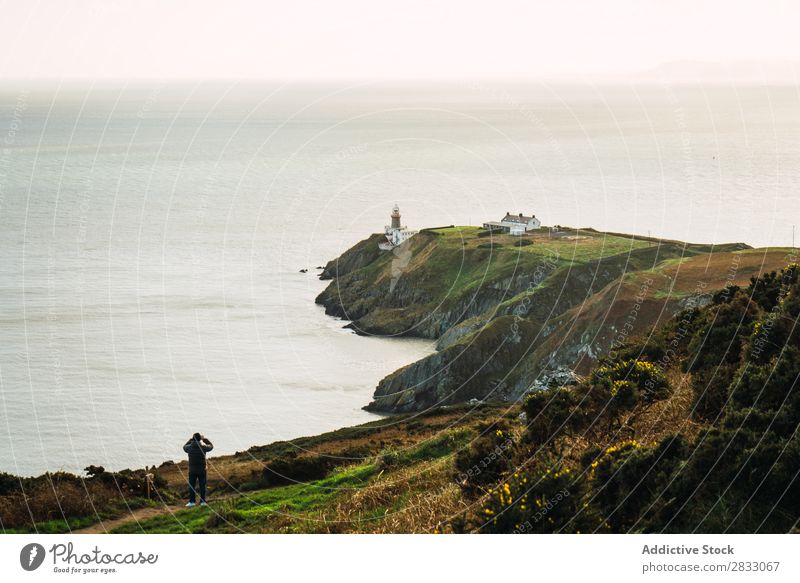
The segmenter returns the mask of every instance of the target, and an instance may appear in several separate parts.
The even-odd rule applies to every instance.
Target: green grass
[[[306,484],[296,484],[256,491],[234,498],[217,502],[211,501],[208,507],[197,507],[159,516],[136,523],[125,524],[112,532],[116,533],[173,533],[254,531],[270,517],[283,514],[295,515],[322,507],[334,496],[346,490],[357,488],[364,485],[375,473],[375,464],[363,464],[339,471],[326,478]]]
[[[455,227],[450,227],[435,229],[431,229],[430,232],[442,235],[450,236],[455,235],[459,237],[469,238],[476,237],[478,233],[482,230],[480,227],[472,226],[453,226]]]
[[[640,248],[647,247],[648,243],[630,238],[608,235],[591,235],[589,239],[570,240],[566,239],[549,239],[542,242],[537,242],[533,245],[517,249],[524,253],[532,253],[544,256],[556,256],[562,261],[585,263],[593,260],[629,252]]]
[[[429,461],[442,458],[452,454],[467,445],[475,435],[474,431],[467,429],[444,431],[429,439],[412,449],[392,450],[383,454],[382,458],[384,465],[391,467],[399,467],[411,465],[423,461]]]
[[[437,245],[452,249],[477,249],[479,245],[485,245],[493,240],[500,245],[491,250],[498,258],[519,256],[519,261],[526,261],[526,256],[534,256],[551,259],[555,257],[561,263],[582,263],[601,258],[628,252],[653,245],[651,243],[630,237],[600,233],[583,234],[577,232],[577,236],[588,238],[573,239],[555,237],[549,238],[537,233],[528,239],[534,242],[530,246],[518,247],[514,244],[522,239],[506,235],[497,235],[492,238],[477,236],[481,230],[477,227],[453,227],[433,231],[444,236],[437,239]],[[497,265],[501,267],[510,262],[500,260]]]
[[[262,489],[219,501],[210,501],[209,507],[195,507],[120,526],[113,533],[191,533],[214,532],[257,532],[265,528],[273,520],[291,523],[293,518],[302,518],[315,511],[328,508],[334,497],[362,487],[377,474],[375,463],[366,463],[338,470],[326,478],[312,482]],[[465,428],[456,430],[447,430],[425,441],[413,448],[388,452],[383,458],[390,458],[388,464],[392,469],[443,458],[466,446],[474,436],[474,431]],[[376,517],[383,512],[375,510]]]
[[[77,517],[72,517],[65,519],[55,519],[48,521],[37,523],[34,529],[3,529],[4,534],[27,534],[34,532],[41,534],[61,534],[68,533],[74,530],[83,528],[95,523],[98,521],[98,517],[94,515],[89,516]],[[101,518],[105,518],[105,513],[101,513]]]
[[[687,255],[682,257],[677,257],[668,259],[661,262],[650,270],[647,272],[656,272],[661,273],[667,268],[674,267],[680,265],[693,258],[695,255]]]

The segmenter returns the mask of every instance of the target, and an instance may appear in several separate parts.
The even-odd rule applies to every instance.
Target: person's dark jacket
[[[207,438],[203,438],[199,442],[191,438],[183,447],[184,451],[188,454],[189,462],[189,472],[201,473],[206,471],[206,453],[213,449],[213,444]]]

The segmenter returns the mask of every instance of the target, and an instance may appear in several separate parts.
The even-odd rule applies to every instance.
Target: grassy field
[[[411,447],[395,447],[367,457],[363,461],[335,468],[329,475],[322,479],[238,493],[219,501],[212,501],[208,507],[198,507],[169,512],[142,521],[133,521],[111,530],[116,533],[321,532],[356,532],[380,530],[388,518],[396,519],[412,496],[423,494],[430,485],[429,481],[420,478],[432,473],[443,486],[447,486],[447,472],[443,473],[455,452],[465,447],[476,434],[467,422],[467,427],[445,429]],[[379,491],[394,491],[391,497],[375,495]]]
[[[220,502],[212,502],[208,507],[197,507],[163,515],[139,522],[133,522],[115,529],[114,533],[186,533],[209,532],[262,532],[267,529],[271,519],[277,518],[282,523],[287,517],[295,518],[327,506],[332,498],[365,486],[375,472],[375,464],[362,464],[336,472],[328,478],[311,482],[249,492]]]
[[[560,267],[585,264],[591,261],[622,254],[653,245],[634,238],[600,233],[586,234],[571,231],[551,235],[548,230],[518,237],[505,234],[485,235],[485,231],[477,227],[450,227],[429,231],[436,236],[432,246],[424,240],[415,242],[420,248],[412,248],[412,256],[405,273],[416,277],[418,285],[441,303],[454,303],[466,295],[475,293],[494,282],[534,272],[541,267]],[[365,271],[365,275],[380,282],[382,273],[388,273],[389,264],[376,263]]]
[[[503,254],[529,254],[565,262],[579,263],[614,255],[653,245],[652,242],[639,240],[632,236],[613,235],[599,232],[566,231],[558,233],[551,233],[547,230],[531,232],[523,236],[514,236],[506,234],[494,234],[490,236],[479,236],[485,231],[478,227],[463,226],[431,230],[442,237],[438,243],[444,246],[457,249],[468,249],[489,248]],[[521,242],[530,242],[530,245],[516,246]]]

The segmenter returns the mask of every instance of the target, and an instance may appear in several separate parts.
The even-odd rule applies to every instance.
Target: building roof
[[[526,224],[532,220],[536,218],[535,215],[530,216],[526,216],[521,213],[514,215],[507,213],[501,222],[509,223],[522,223]]]

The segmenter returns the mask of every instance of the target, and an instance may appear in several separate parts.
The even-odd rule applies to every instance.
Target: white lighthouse
[[[401,217],[398,204],[395,204],[391,214],[391,224],[384,227],[384,233],[387,241],[379,243],[379,248],[385,251],[389,251],[400,245],[418,232],[409,230],[401,224]]]

